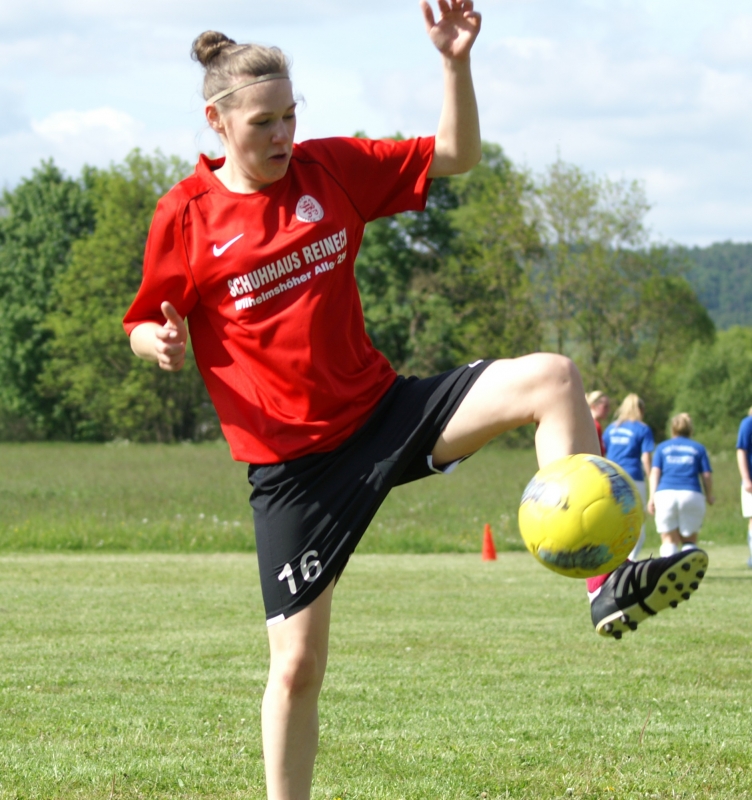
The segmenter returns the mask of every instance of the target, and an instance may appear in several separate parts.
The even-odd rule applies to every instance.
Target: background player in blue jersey
[[[708,455],[704,446],[690,438],[693,431],[691,417],[684,412],[673,417],[671,421],[672,438],[661,443],[655,449],[650,477],[650,498],[647,505],[648,512],[655,515],[656,528],[662,539],[660,556],[670,556],[682,550],[692,549],[697,545],[699,531],[705,516],[706,502],[712,505],[714,501],[712,490],[712,471]]]
[[[645,505],[646,499],[646,481],[651,469],[651,455],[655,445],[652,430],[643,421],[645,405],[643,401],[637,394],[631,393],[624,398],[618,410],[616,420],[607,427],[603,435],[603,439],[606,449],[605,456],[623,468],[634,481]],[[633,561],[637,559],[645,538],[645,528],[643,524],[639,539],[629,558]]]
[[[752,568],[752,408],[750,408],[747,417],[742,420],[739,430],[737,441],[737,462],[741,478],[741,503],[743,516],[748,519],[748,543],[750,551],[750,557],[748,561],[748,567]]]

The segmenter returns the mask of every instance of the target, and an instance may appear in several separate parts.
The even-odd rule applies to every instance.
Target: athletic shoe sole
[[[636,603],[603,618],[596,626],[596,633],[618,639],[625,633],[636,630],[639,623],[667,608],[676,608],[681,601],[689,600],[691,596],[698,588],[708,566],[708,558],[706,553],[700,550],[687,551],[685,557],[675,563],[658,578],[656,585],[651,593],[642,599],[644,604],[649,610]]]

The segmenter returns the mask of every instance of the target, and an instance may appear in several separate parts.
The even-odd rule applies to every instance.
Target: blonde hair
[[[267,47],[255,44],[238,44],[223,34],[215,31],[205,31],[194,40],[191,51],[191,57],[205,68],[203,95],[206,100],[241,82],[242,78],[277,75],[289,78],[290,61],[278,47]],[[227,108],[234,106],[236,99],[232,93],[218,101]]]
[[[688,413],[683,412],[674,416],[671,420],[671,430],[672,436],[677,436],[690,437],[693,432],[693,427],[691,418]]]
[[[599,390],[596,390],[591,392],[586,395],[586,402],[591,408],[599,402],[603,398],[606,396],[605,393]]]
[[[616,417],[617,423],[628,421],[642,421],[644,413],[645,407],[644,401],[635,393],[630,393],[624,399],[619,407]]]

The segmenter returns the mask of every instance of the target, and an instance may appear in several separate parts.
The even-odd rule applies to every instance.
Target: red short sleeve
[[[161,309],[161,302],[169,301],[185,319],[198,300],[198,294],[191,277],[186,256],[182,230],[183,204],[175,199],[174,193],[168,193],[158,204],[151,224],[144,257],[142,284],[124,319],[124,327],[129,336],[135,327],[145,322],[157,322],[161,324],[165,321]]]
[[[410,210],[422,210],[425,206],[431,182],[427,175],[433,158],[434,137],[424,137],[407,140],[344,138],[312,140],[302,143],[296,155],[302,162],[308,157],[317,161],[345,191],[364,222]]]

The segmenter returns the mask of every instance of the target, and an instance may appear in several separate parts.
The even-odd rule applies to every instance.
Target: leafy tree
[[[695,289],[701,301],[719,328],[726,329],[735,325],[752,326],[752,244],[725,242],[705,247],[677,248],[677,254],[686,256],[687,266],[687,277]]]
[[[681,367],[695,343],[709,344],[714,340],[715,330],[711,319],[685,278],[680,274],[671,254],[666,248],[656,247],[646,251],[637,251],[625,254],[624,276],[614,308],[601,335],[605,344],[605,358],[596,372],[584,366],[583,370],[587,384],[602,386],[614,396],[622,396],[631,391],[638,392],[646,402],[646,420],[659,433],[663,431],[673,405]]]
[[[376,346],[385,353],[396,368],[420,374],[431,374],[479,357],[519,355],[538,346],[538,323],[530,301],[523,263],[539,246],[536,230],[526,219],[522,198],[529,187],[524,177],[515,171],[498,146],[484,144],[483,161],[469,175],[433,181],[426,212],[403,214],[368,225],[356,265],[367,328]]]
[[[515,357],[540,348],[540,327],[526,270],[532,258],[541,254],[540,239],[536,225],[529,220],[525,202],[531,188],[528,178],[514,168],[498,146],[484,144],[482,162],[468,174],[452,179],[460,204],[448,214],[456,235],[450,244],[451,254],[445,261],[440,274],[441,293],[446,299],[453,315],[451,361],[455,364],[481,357]]]
[[[448,179],[441,178],[433,181],[425,211],[420,213],[411,212],[377,220],[367,225],[356,263],[356,274],[363,306],[367,330],[375,346],[386,355],[397,369],[414,369],[413,354],[418,326],[426,319],[437,320],[433,306],[437,304],[426,288],[433,285],[442,260],[449,254],[449,244],[455,235],[446,212],[457,206],[458,201]]]
[[[124,437],[136,440],[168,441],[191,438],[212,418],[203,383],[191,358],[179,374],[165,374],[154,365],[135,359],[120,323],[141,282],[144,246],[157,199],[188,171],[188,166],[176,158],[148,157],[136,150],[120,165],[97,174],[92,191],[96,222],[92,234],[74,244],[69,268],[59,275],[54,287],[56,305],[45,321],[55,340],[39,387],[48,395],[57,398],[58,423],[70,439],[97,440]]]
[[[545,288],[537,297],[541,316],[549,321],[549,341],[553,349],[571,355],[580,367],[586,387],[601,389],[618,398],[629,392],[638,392],[646,401],[648,422],[661,431],[672,406],[680,363],[695,341],[712,342],[715,326],[685,278],[686,262],[666,247],[645,247],[646,236],[643,218],[648,209],[641,187],[637,183],[614,182],[589,175],[576,167],[557,161],[540,181],[533,210],[546,244],[543,258],[535,264],[532,273],[535,283]]]
[[[546,248],[534,271],[535,283],[542,282],[545,290],[539,295],[539,304],[552,330],[556,352],[565,353],[570,336],[594,344],[593,329],[598,327],[605,309],[613,300],[615,287],[613,283],[614,262],[624,249],[634,249],[645,242],[645,231],[642,220],[649,207],[639,184],[598,178],[558,159],[538,181],[533,212]],[[597,360],[597,350],[590,355]]]
[[[679,377],[673,412],[687,412],[692,417],[698,437],[707,445],[715,449],[726,449],[733,448],[739,424],[752,405],[752,327],[733,327],[725,331],[719,332],[713,344],[698,343],[694,345]]]
[[[71,246],[76,240],[92,231],[94,220],[90,191],[95,172],[85,169],[80,180],[66,178],[52,161],[46,161],[33,171],[32,177],[24,180],[12,191],[4,191],[0,208],[0,437],[9,438],[50,435],[56,433],[53,420],[55,397],[39,395],[37,382],[48,360],[51,332],[44,325],[45,316],[53,306],[52,288],[56,280],[69,267]]]

